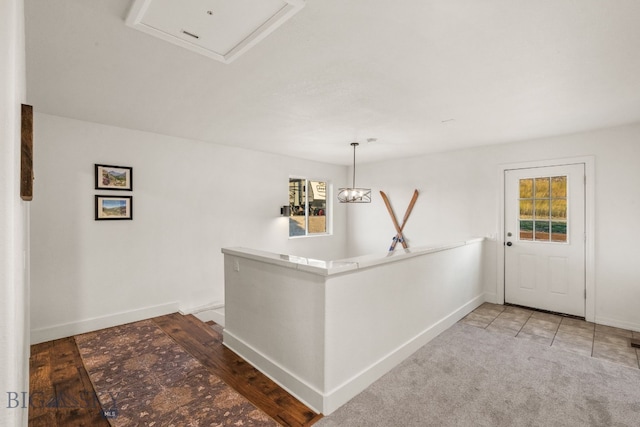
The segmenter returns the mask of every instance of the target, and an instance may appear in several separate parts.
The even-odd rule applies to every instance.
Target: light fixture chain
[[[353,153],[353,173],[352,184],[352,188],[356,188],[355,183],[355,179],[356,173],[355,168],[356,162],[355,164],[356,152],[356,148],[358,144],[357,143],[353,143],[354,150]]]

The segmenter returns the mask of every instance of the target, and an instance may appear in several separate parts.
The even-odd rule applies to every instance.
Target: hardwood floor
[[[109,423],[102,415],[101,409],[93,388],[83,364],[73,337],[69,337],[32,346],[30,361],[30,379],[29,426],[38,427],[78,426],[99,427],[110,427]]]
[[[204,366],[283,426],[310,426],[323,417],[304,405],[264,375],[223,345],[220,333],[193,316],[185,316],[176,313],[152,319],[158,326]],[[29,426],[84,426],[101,427],[110,425],[103,416],[96,395],[80,357],[74,338],[70,337],[32,346],[30,362],[30,385]]]
[[[185,316],[176,313],[154,319],[159,326],[188,352],[197,359],[213,373],[282,425],[287,426],[310,426],[322,417],[304,405],[270,379],[234,353],[222,345],[222,336],[211,328],[206,326],[202,328],[203,323],[192,315]]]

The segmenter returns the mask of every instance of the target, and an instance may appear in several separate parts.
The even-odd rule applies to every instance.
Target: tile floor
[[[602,359],[640,369],[640,350],[630,346],[630,338],[640,339],[640,332],[631,331],[597,324],[573,318],[516,307],[485,303],[463,318],[460,322],[485,329],[492,332],[509,335],[519,339],[524,339],[559,348],[591,357]]]

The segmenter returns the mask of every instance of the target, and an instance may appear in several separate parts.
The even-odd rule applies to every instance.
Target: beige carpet
[[[133,426],[266,426],[279,426],[273,420],[211,373],[160,329],[151,319],[81,335],[75,337],[81,357],[98,396],[104,412],[111,425],[116,427]]]
[[[504,426],[629,427],[640,427],[640,370],[576,354],[524,340],[487,332],[483,329],[458,323],[430,342],[341,408],[319,421],[314,427],[387,426],[417,427],[432,426],[481,426],[500,427]]]

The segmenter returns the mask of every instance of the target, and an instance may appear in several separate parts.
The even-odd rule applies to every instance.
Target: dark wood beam
[[[21,113],[21,168],[20,189],[20,193],[22,200],[29,201],[33,200],[33,180],[34,176],[33,169],[33,106],[22,104]]]

